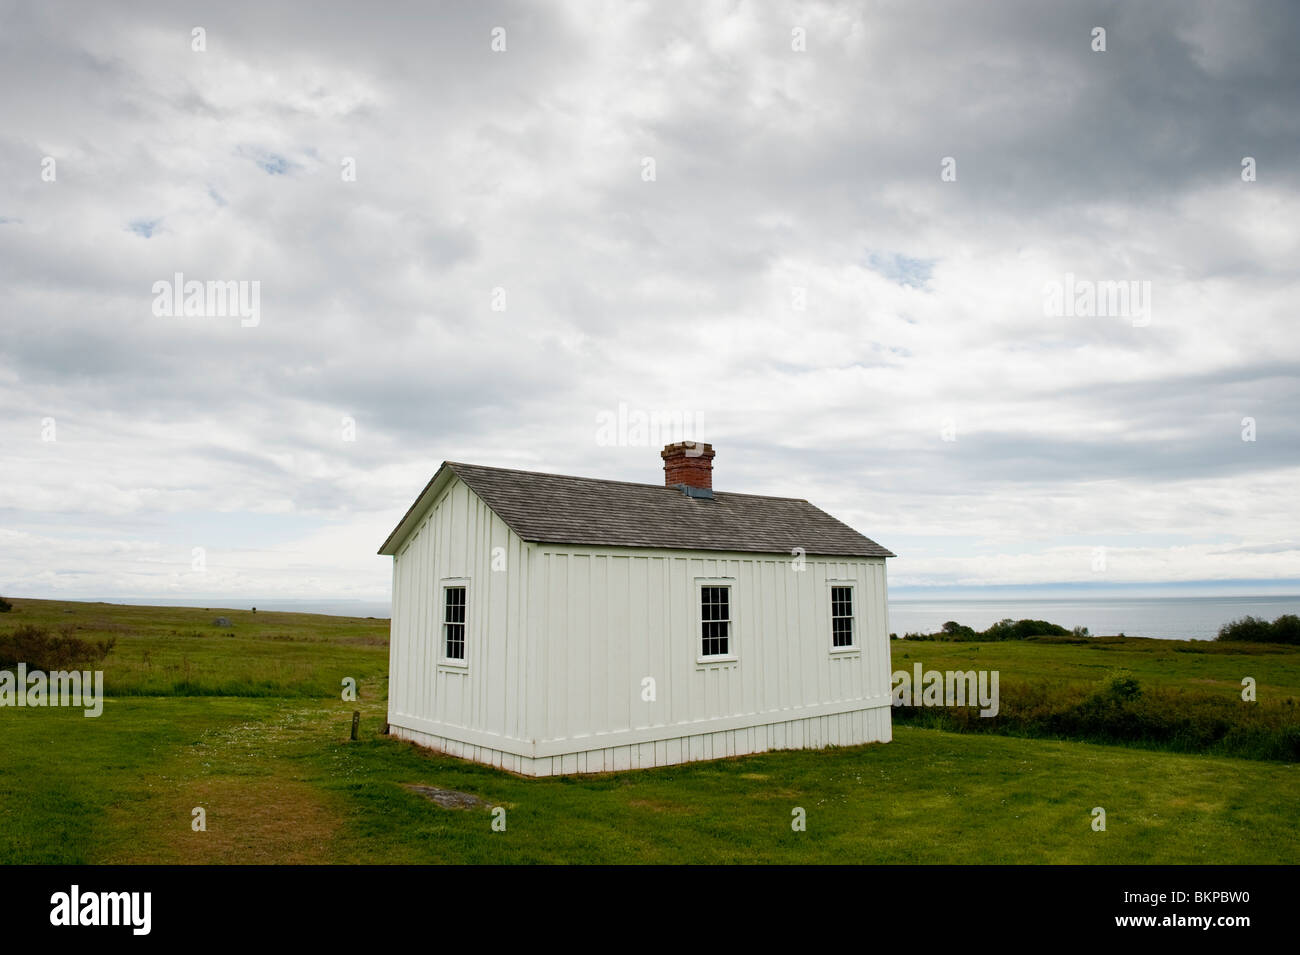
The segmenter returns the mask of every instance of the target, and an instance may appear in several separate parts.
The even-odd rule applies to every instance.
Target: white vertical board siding
[[[874,741],[885,742],[891,740],[890,708],[886,706],[848,712],[834,716],[816,716],[737,729],[698,733],[687,737],[671,737],[634,745],[587,749],[556,755],[528,756],[450,737],[394,726],[393,735],[439,751],[531,776],[614,771],[618,769],[644,768],[779,749],[824,746],[837,736],[843,744]]]
[[[751,750],[760,735],[768,749],[779,730],[754,734],[753,727],[797,721],[800,738],[787,740],[785,746],[862,742],[854,728],[875,733],[878,720],[854,720],[845,714],[889,705],[889,670],[883,558],[839,559],[808,557],[804,571],[796,571],[788,556],[705,554],[537,545],[533,557],[534,628],[546,703],[531,710],[530,734],[546,752],[569,740],[574,747],[605,748],[596,738],[608,736],[612,749],[627,743],[642,759],[641,743],[672,739],[693,749],[682,758],[708,758]],[[698,580],[725,578],[731,585],[731,649],[735,661],[699,662]],[[856,650],[831,652],[830,581],[854,584]],[[803,710],[835,710],[827,719],[805,726]],[[677,761],[652,744],[645,757],[658,764]],[[656,699],[642,700],[642,679],[654,679]],[[705,736],[706,721],[724,721],[729,725]]]
[[[425,509],[394,558],[388,718],[394,735],[449,753],[529,775],[614,771],[788,748],[846,745],[890,739],[889,668],[884,558],[806,558],[805,570],[796,572],[788,556],[526,544],[457,478]],[[733,660],[700,662],[699,580],[725,580],[731,586]],[[444,580],[464,581],[467,588],[466,667],[441,663]],[[851,653],[831,652],[830,581],[854,584],[856,647]],[[492,570],[495,548],[505,556],[505,570]],[[654,699],[642,699],[646,677],[654,679]]]
[[[431,733],[461,729],[508,739],[524,738],[526,687],[524,662],[528,564],[525,544],[463,483],[455,479],[432,503],[394,558],[394,585],[390,643],[389,723]],[[467,588],[466,667],[442,663],[443,584],[449,578],[461,578]],[[501,548],[505,569],[493,570],[493,548]]]

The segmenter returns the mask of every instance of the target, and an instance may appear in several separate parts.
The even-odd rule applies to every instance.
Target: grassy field
[[[1146,685],[1198,689],[1234,702],[1239,701],[1244,676],[1254,676],[1261,702],[1300,698],[1300,649],[1279,645],[1183,641],[1129,637],[1097,637],[1075,642],[1038,641],[960,642],[891,640],[893,667],[905,669],[920,661],[926,669],[997,669],[1009,677],[1027,682],[1095,683],[1118,671],[1127,671]]]
[[[427,752],[379,734],[385,711],[386,621],[234,611],[124,607],[17,600],[0,628],[28,622],[81,625],[83,638],[118,638],[104,666],[110,698],[98,720],[64,709],[0,709],[0,862],[121,862],[535,863],[540,862],[818,862],[1195,863],[1300,862],[1300,765],[1150,751],[1127,747],[898,727],[893,744],[782,753],[604,776],[530,780]],[[1097,663],[1159,679],[1241,683],[1232,655],[1136,647],[1099,650],[1078,646],[895,644],[895,666],[998,668],[1067,681],[1100,679]],[[444,809],[409,788],[426,784],[470,793],[506,810],[506,831],[493,832],[488,809]],[[1261,687],[1294,688],[1296,655],[1283,653],[1252,659]],[[339,682],[348,675],[360,681],[359,703],[339,699]],[[352,709],[363,712],[361,739],[347,741]],[[807,811],[807,831],[795,833],[789,824],[796,806]],[[207,832],[191,830],[193,808],[206,810]],[[1106,832],[1092,830],[1093,807],[1106,810]],[[232,618],[230,631],[210,626],[218,614]]]
[[[1108,637],[1077,640],[1050,638],[997,642],[890,641],[894,668],[912,672],[917,662],[927,671],[997,671],[1000,675],[1000,711],[995,718],[982,718],[973,710],[946,708],[896,709],[895,723],[951,730],[1134,745],[1169,751],[1300,762],[1300,648],[1275,645]],[[1253,679],[1253,701],[1243,700],[1243,679]]]
[[[106,692],[113,696],[207,695],[249,697],[270,696],[337,697],[343,677],[362,680],[386,677],[388,660],[388,620],[372,618],[360,619],[320,615],[211,608],[157,607],[18,599],[13,610],[0,616],[0,629],[29,623],[54,629],[70,628],[76,637],[86,640],[115,639],[115,647],[102,664]],[[219,616],[229,620],[229,628],[213,625]]]

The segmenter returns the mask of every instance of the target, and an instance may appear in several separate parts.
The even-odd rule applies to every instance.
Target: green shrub
[[[1224,641],[1300,644],[1300,618],[1293,614],[1283,614],[1271,623],[1265,619],[1249,615],[1223,625],[1218,632],[1217,640]]]
[[[1141,685],[1138,680],[1128,673],[1118,673],[1110,677],[1097,695],[1101,698],[1119,704],[1137,699],[1142,693]]]
[[[12,608],[12,603],[4,598],[0,596],[0,612],[9,612]]]
[[[1018,640],[1036,636],[1071,636],[1071,631],[1061,626],[1046,621],[1025,619],[1015,621],[1005,619],[990,626],[982,635],[983,639],[992,640]]]
[[[970,627],[953,621],[945,622],[939,631],[932,634],[907,632],[903,637],[910,640],[953,641],[957,642],[1019,640],[1040,637],[1071,637],[1087,636],[1087,628],[1076,628],[1075,632],[1046,621],[1025,619],[1014,621],[1008,618],[994,624],[981,633]]]
[[[71,635],[71,628],[65,628],[61,634],[52,634],[47,628],[26,624],[0,634],[0,668],[11,668],[22,662],[32,671],[68,670],[104,659],[115,645],[115,638],[93,642],[83,641]]]
[[[1300,616],[1292,614],[1285,614],[1278,617],[1273,624],[1274,640],[1278,642],[1296,645],[1300,645]]]

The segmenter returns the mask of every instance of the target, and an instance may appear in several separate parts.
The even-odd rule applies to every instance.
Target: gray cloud
[[[656,448],[598,445],[596,415],[618,408],[699,416],[716,446],[721,487],[807,497],[897,550],[900,580],[1038,581],[1042,572],[1071,579],[1087,534],[1132,546],[1129,580],[1300,575],[1288,542],[1300,537],[1289,501],[1299,466],[1295,259],[1300,252],[1300,64],[1291,52],[1300,12],[1286,3],[1025,3],[727,4],[540,8],[527,3],[312,5],[290,15],[254,3],[7,6],[0,39],[0,173],[0,280],[7,294],[0,366],[0,512],[7,528],[98,596],[149,585],[173,589],[194,535],[228,534],[232,568],[217,585],[299,594],[304,576],[360,596],[384,593],[388,574],[370,553],[442,458],[658,481]],[[1044,286],[1065,276],[1151,283],[1152,321],[1045,315]],[[255,328],[231,316],[155,317],[151,287],[179,273],[192,280],[259,282],[261,317]],[[54,587],[30,556],[0,559],[0,589]],[[96,543],[108,539],[173,555],[118,572]],[[1089,49],[1092,27],[1107,28],[1107,52]],[[507,52],[489,49],[492,28],[507,29]],[[207,52],[189,49],[193,26],[206,29]],[[1258,182],[1240,180],[1244,156],[1257,160]],[[807,30],[807,52],[790,50],[794,26]],[[942,158],[956,159],[957,181],[940,181]],[[1257,440],[1240,440],[1245,416],[1257,420]],[[57,421],[57,442],[40,441],[45,418]],[[57,181],[42,179],[44,157],[56,160]],[[341,439],[343,418],[356,421],[356,441]]]

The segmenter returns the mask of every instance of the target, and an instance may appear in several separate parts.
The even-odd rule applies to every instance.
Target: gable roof
[[[393,554],[423,502],[448,473],[466,483],[522,540],[544,543],[790,554],[798,547],[810,556],[891,557],[896,555],[804,500],[715,491],[712,499],[691,497],[672,487],[497,468],[445,461],[380,549],[379,554]]]

